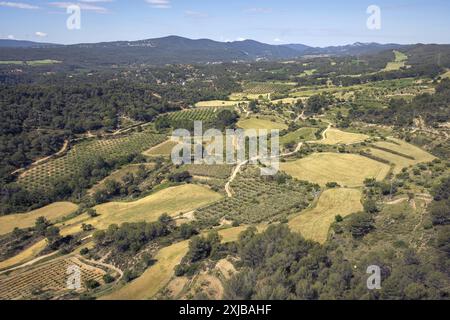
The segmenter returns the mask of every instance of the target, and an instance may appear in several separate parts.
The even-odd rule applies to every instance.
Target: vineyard
[[[102,278],[106,273],[104,270],[87,265],[74,256],[69,258],[54,260],[46,264],[28,271],[12,275],[5,278],[0,278],[0,299],[4,300],[25,299],[33,299],[33,296],[45,292],[58,292],[62,293],[67,290],[68,268],[74,266],[79,267],[81,272],[81,284],[84,290],[84,283],[89,280],[94,280],[100,283],[103,282]]]
[[[209,224],[219,221],[223,218],[241,223],[258,223],[264,221],[269,221],[294,212],[298,212],[307,207],[314,199],[319,187],[306,182],[294,180],[287,180],[283,183],[279,183],[270,179],[259,176],[255,168],[247,168],[242,173],[231,185],[234,194],[232,198],[226,198],[207,207],[202,208],[196,211],[195,216],[202,223]]]
[[[84,165],[93,161],[101,157],[106,161],[111,161],[118,160],[124,157],[139,153],[147,149],[164,141],[165,136],[147,132],[142,132],[116,138],[82,142],[76,145],[65,155],[30,169],[18,178],[18,182],[29,190],[41,188],[45,189],[49,189],[58,181],[65,179],[69,179],[80,174]]]
[[[287,91],[293,87],[293,85],[288,83],[282,83],[264,82],[260,83],[256,82],[251,82],[253,83],[249,83],[245,84],[244,89],[244,93],[255,94],[276,93],[282,93]]]
[[[217,114],[218,110],[217,108],[205,107],[203,108],[187,110],[186,110],[170,113],[166,115],[165,115],[168,119],[170,121],[191,120],[189,121],[206,121],[215,119]]]

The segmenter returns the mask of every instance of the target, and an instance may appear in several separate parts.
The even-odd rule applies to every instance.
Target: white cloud
[[[0,6],[13,8],[22,9],[39,9],[39,7],[34,5],[31,5],[26,3],[12,2],[8,2],[0,1]]]
[[[272,41],[277,42],[282,42],[282,40],[278,38],[276,38]]]
[[[15,40],[15,36],[13,35],[9,35],[8,34],[7,39],[14,40]]]
[[[153,8],[164,9],[172,8],[171,7],[171,5],[170,0],[145,0],[145,2],[149,3]]]
[[[48,34],[43,32],[37,31],[35,34],[36,36],[41,37],[46,37],[47,35]]]
[[[75,5],[79,6],[81,10],[91,11],[99,13],[107,13],[108,9],[104,7],[90,4],[85,2],[94,2],[92,1],[87,1],[85,0],[83,4],[83,2],[77,2],[79,3],[73,2],[53,2],[49,3],[49,5],[54,7],[66,9],[71,6]]]
[[[241,37],[239,37],[235,40],[238,41],[244,41],[248,39]]]

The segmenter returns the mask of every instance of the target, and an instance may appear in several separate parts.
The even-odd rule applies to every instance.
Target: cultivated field
[[[90,163],[100,156],[105,160],[116,160],[133,154],[142,152],[147,149],[162,142],[166,136],[144,131],[121,137],[108,139],[88,141],[77,144],[72,148],[64,156],[49,161],[26,171],[19,177],[18,182],[28,189],[43,189],[48,190],[52,188],[57,181],[69,179],[81,173],[82,168],[88,163]]]
[[[102,277],[106,272],[101,269],[93,267],[84,263],[74,256],[69,258],[52,260],[53,261],[24,272],[19,272],[8,277],[0,278],[0,299],[10,300],[19,299],[32,299],[34,294],[38,292],[41,293],[46,291],[62,293],[67,290],[67,282],[68,276],[67,271],[70,266],[76,266],[80,268],[81,274],[81,285],[84,286],[84,282],[88,280],[94,280],[100,283],[103,282]],[[81,291],[85,290],[84,287]]]
[[[240,103],[245,102],[246,101],[236,101],[218,100],[212,100],[208,101],[202,101],[195,104],[195,107],[200,107],[198,108],[207,107],[205,108],[212,107],[231,107],[235,106]]]
[[[84,214],[66,223],[66,228],[62,229],[62,234],[70,234],[81,231],[81,223],[88,223],[99,229],[105,229],[111,224],[121,224],[125,222],[138,222],[143,221],[150,222],[155,221],[164,213],[174,216],[191,211],[197,208],[205,206],[221,199],[221,195],[204,186],[191,184],[172,187],[162,190],[139,200],[131,202],[110,202],[96,206],[95,209],[100,216],[92,218]]]
[[[277,129],[281,130],[289,128],[286,124],[272,121],[264,119],[253,118],[249,118],[249,119],[240,120],[237,124],[238,127],[247,130],[256,129],[254,130],[265,129],[269,130],[273,129]]]
[[[253,94],[258,94],[277,93],[285,91],[290,89],[296,85],[296,83],[292,83],[270,82],[252,82],[244,85],[244,93]]]
[[[248,169],[238,176],[231,184],[231,188],[233,193],[233,197],[225,198],[209,206],[200,209],[196,211],[195,216],[200,222],[204,222],[208,224],[212,221],[219,221],[224,218],[230,221],[236,221],[247,224],[273,220],[282,215],[298,211],[307,207],[314,198],[314,189],[310,184],[294,181],[289,181],[284,184],[279,184],[274,181],[269,181],[256,175],[256,173]]]
[[[166,141],[143,152],[142,154],[146,156],[170,156],[173,148],[179,143],[169,140]]]
[[[408,58],[404,53],[394,50],[395,58],[396,59],[392,62],[388,62],[388,63],[385,69],[381,70],[384,71],[392,71],[399,70],[404,67]]]
[[[336,188],[338,189],[330,189],[323,192],[314,208],[305,210],[289,221],[289,225],[292,230],[301,233],[306,239],[310,239],[322,243],[326,241],[331,224],[335,221],[335,216],[338,215],[344,217],[363,210],[361,202],[362,192],[356,189]]]
[[[284,145],[291,143],[297,143],[307,141],[311,141],[316,140],[316,138],[315,133],[319,130],[316,128],[311,128],[307,127],[305,128],[301,128],[295,131],[289,133],[281,137],[280,138],[280,143]]]
[[[323,185],[329,182],[336,182],[343,186],[352,187],[361,186],[366,178],[375,178],[378,180],[383,180],[391,168],[387,165],[382,163],[365,157],[353,154],[323,153],[316,153],[301,159],[285,163],[281,163],[281,170],[298,179],[317,183]]]
[[[371,148],[370,151],[374,156],[382,158],[390,162],[395,165],[394,173],[399,173],[402,169],[416,164],[425,162],[429,162],[435,159],[435,157],[427,152],[404,141],[397,139],[391,138],[387,141],[378,142],[374,144],[377,148]]]
[[[0,216],[0,235],[3,235],[13,231],[14,228],[28,228],[34,226],[36,219],[40,217],[44,217],[50,221],[55,222],[60,219],[74,212],[78,209],[77,205],[70,202],[56,202],[49,205],[39,209],[26,213],[6,215],[7,216]]]
[[[361,134],[346,132],[333,128],[329,128],[325,133],[325,140],[321,140],[317,143],[329,145],[343,144],[347,145],[352,144],[363,142],[369,138],[369,136],[362,134]]]
[[[206,121],[215,119],[217,115],[218,109],[217,107],[202,107],[202,108],[186,110],[173,112],[163,116],[166,117],[171,121],[187,120],[196,121]]]

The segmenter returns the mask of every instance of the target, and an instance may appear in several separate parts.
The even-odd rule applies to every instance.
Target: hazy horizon
[[[280,2],[271,0],[232,0],[225,2],[198,0],[134,0],[130,1],[116,0],[81,0],[67,2],[18,0],[20,1],[0,1],[0,38],[66,44],[106,42],[115,41],[130,41],[176,35],[192,39],[209,39],[223,42],[250,39],[269,44],[280,44],[299,43],[315,47],[343,45],[358,42],[394,43],[403,44],[428,43],[450,44],[450,21],[447,16],[450,11],[450,2],[441,0],[424,1],[420,0],[409,1],[401,0],[358,1],[354,0],[337,3],[331,0],[308,3],[290,0]],[[65,23],[69,16],[66,10],[71,5],[78,5],[81,9],[81,30],[68,30]],[[370,5],[375,5],[381,9],[381,29],[371,30],[367,28],[366,22],[370,15],[367,10]]]

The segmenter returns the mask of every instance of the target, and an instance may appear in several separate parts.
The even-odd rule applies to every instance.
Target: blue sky
[[[220,41],[232,41],[242,39],[252,39],[272,44],[299,43],[316,46],[338,45],[357,42],[404,43],[450,43],[450,0],[350,0],[346,1],[326,0],[133,0],[86,0],[70,1],[36,0],[0,1],[0,38],[6,38],[70,44],[71,43],[123,40],[135,40],[172,35],[177,35],[192,38],[208,38]],[[81,30],[68,30],[66,26],[67,14],[66,9],[69,4],[79,4],[81,9]],[[366,11],[369,5],[377,5],[381,10],[381,30],[369,30],[365,24],[369,16]]]

